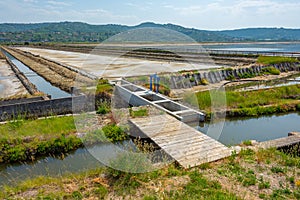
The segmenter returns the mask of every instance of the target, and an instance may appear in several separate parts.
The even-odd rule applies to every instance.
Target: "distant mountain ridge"
[[[137,28],[156,27],[170,29],[184,34],[199,42],[223,42],[246,41],[300,41],[300,29],[269,28],[254,28],[233,30],[217,31],[200,30],[192,28],[187,28],[172,24],[157,24],[150,22],[143,23],[136,26],[129,26],[112,24],[102,25],[92,25],[80,22],[60,22],[58,23],[47,23],[25,24],[20,24],[8,23],[0,24],[0,42],[12,43],[33,42],[101,42],[119,33]]]

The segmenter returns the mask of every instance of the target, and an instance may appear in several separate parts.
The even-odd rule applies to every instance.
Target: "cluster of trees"
[[[93,25],[77,22],[62,22],[58,23],[49,23],[27,24],[0,24],[0,42],[10,43],[31,42],[101,42],[119,33],[133,29],[147,27],[154,27],[170,29],[184,34],[199,42],[221,42],[244,41],[253,41],[264,40],[283,41],[300,40],[300,29],[293,29],[259,28],[245,29],[226,31],[207,31],[184,27],[171,24],[166,24],[144,23],[137,26],[132,26],[114,25],[110,24],[106,25]]]

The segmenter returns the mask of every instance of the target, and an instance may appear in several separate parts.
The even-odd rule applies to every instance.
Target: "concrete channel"
[[[187,122],[204,121],[205,117],[205,114],[171,100],[163,95],[154,92],[147,89],[124,80],[120,80],[116,81],[112,81],[111,84],[115,86],[116,94],[130,105],[136,106],[151,105],[169,114],[174,117],[183,122]]]

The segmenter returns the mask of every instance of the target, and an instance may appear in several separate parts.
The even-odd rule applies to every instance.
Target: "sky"
[[[256,27],[271,27],[300,28],[300,0],[213,0],[209,1],[197,0],[98,0],[6,0],[0,0],[0,23],[28,23],[47,22],[78,21],[93,24],[112,24],[137,25],[143,22],[152,22],[165,24],[172,23],[186,27],[209,30],[223,30]]]

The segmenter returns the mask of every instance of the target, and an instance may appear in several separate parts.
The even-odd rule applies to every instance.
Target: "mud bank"
[[[3,59],[0,59],[0,99],[2,98],[4,99],[12,97],[18,97],[29,95],[29,94],[26,89],[19,80],[14,73],[7,62]]]

